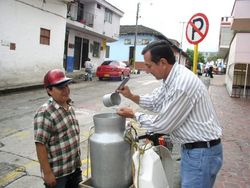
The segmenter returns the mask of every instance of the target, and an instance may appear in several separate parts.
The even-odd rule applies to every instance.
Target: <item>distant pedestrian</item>
[[[198,77],[201,76],[202,76],[202,66],[203,64],[202,63],[198,63],[197,66],[197,71]]]
[[[34,136],[37,154],[41,169],[41,171],[44,182],[46,188],[78,188],[78,184],[82,181],[80,153],[80,131],[78,122],[76,118],[74,110],[71,104],[69,84],[71,82],[71,78],[67,78],[64,73],[64,72],[58,69],[54,69],[47,72],[47,73],[44,77],[44,86],[47,92],[50,97],[48,101],[39,108],[36,113],[34,119]]]
[[[213,78],[213,63],[211,63],[213,62],[209,63],[208,72],[209,77],[212,78]]]
[[[205,65],[205,77],[208,77],[209,75],[209,68],[210,66],[208,61]]]
[[[222,134],[222,129],[220,125],[207,89],[200,79],[192,72],[185,67],[175,62],[175,57],[168,42],[164,41],[154,41],[146,46],[143,50],[145,71],[152,74],[158,80],[162,80],[161,86],[153,90],[152,93],[144,95],[137,95],[131,92],[128,86],[124,86],[122,89],[118,90],[123,96],[133,101],[141,107],[155,113],[153,114],[148,114],[136,112],[130,107],[120,107],[117,112],[121,116],[136,119],[141,127],[151,132],[166,134],[170,134],[171,140],[181,144],[181,188],[212,188],[214,184],[217,175],[222,165],[223,156],[222,155],[222,146],[220,138]]]
[[[93,80],[93,64],[92,64],[90,59],[88,58],[86,62],[85,63],[85,70],[87,74],[86,81],[88,80],[91,81]]]

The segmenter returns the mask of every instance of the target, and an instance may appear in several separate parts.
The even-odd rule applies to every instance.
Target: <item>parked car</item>
[[[130,70],[129,66],[127,66],[124,62],[120,61],[112,60],[105,60],[101,65],[97,67],[96,74],[96,76],[100,79],[98,80],[102,80],[105,78],[110,78],[108,79],[115,78],[119,78],[117,79],[122,80],[126,77],[130,77]]]

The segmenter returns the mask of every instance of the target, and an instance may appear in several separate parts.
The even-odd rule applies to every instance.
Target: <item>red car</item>
[[[127,66],[124,62],[112,60],[106,60],[108,61],[104,61],[98,68],[97,66],[96,75],[99,79],[99,80],[103,80],[105,78],[120,78],[118,79],[122,80],[126,77],[130,77],[130,70],[129,66]]]

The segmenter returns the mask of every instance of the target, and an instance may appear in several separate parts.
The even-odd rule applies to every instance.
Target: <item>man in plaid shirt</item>
[[[67,78],[64,73],[64,72],[58,69],[48,71],[44,78],[44,85],[50,98],[47,102],[40,107],[37,111],[34,118],[34,136],[38,159],[40,164],[45,186],[47,188],[51,187],[56,188],[77,188],[80,181],[82,181],[81,171],[80,148],[80,139],[79,135],[80,131],[78,122],[76,118],[74,110],[71,105],[69,96],[70,92],[68,85],[71,81],[71,78]]]

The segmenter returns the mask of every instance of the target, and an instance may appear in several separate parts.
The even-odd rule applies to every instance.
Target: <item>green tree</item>
[[[217,54],[212,56],[209,56],[207,59],[208,62],[212,61],[216,62],[218,58],[219,60],[221,57]]]
[[[193,62],[194,54],[194,50],[191,49],[187,49],[186,54],[187,52],[188,57],[191,67],[193,67]],[[196,63],[200,62],[204,64],[205,63],[205,59],[203,54],[199,52],[198,53],[198,62]]]

